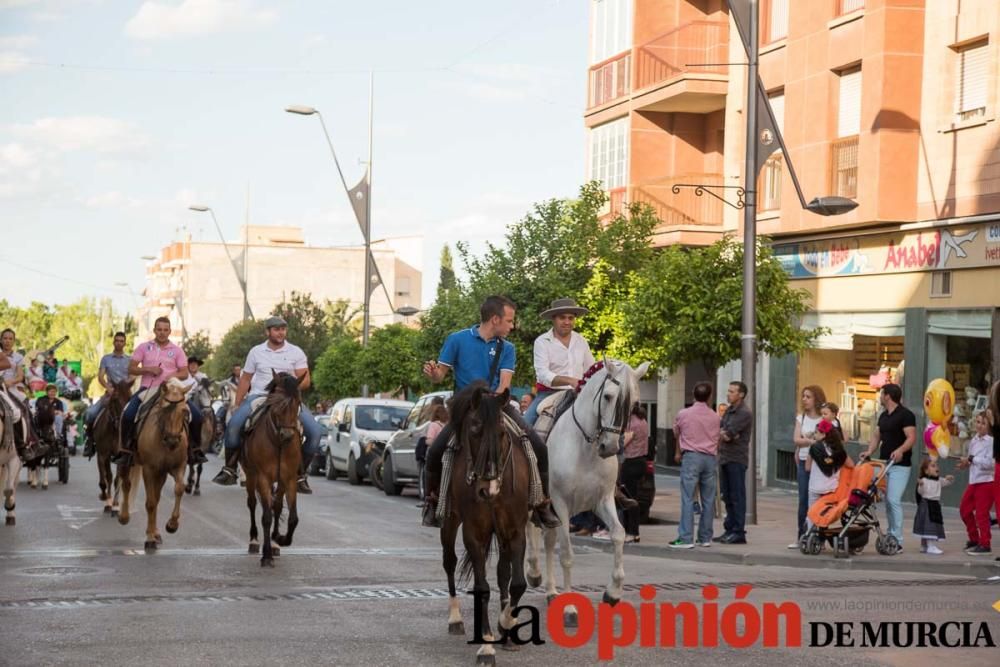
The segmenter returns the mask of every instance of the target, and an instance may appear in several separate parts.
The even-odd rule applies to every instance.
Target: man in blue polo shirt
[[[513,330],[516,307],[513,302],[503,296],[491,296],[486,299],[480,308],[481,320],[479,325],[452,333],[445,341],[437,362],[429,361],[424,366],[423,373],[436,383],[442,382],[450,370],[454,372],[454,386],[456,393],[475,381],[485,381],[492,391],[501,392],[510,387],[515,367],[515,346],[503,339]],[[518,409],[508,404],[504,411],[516,421],[529,438],[538,464],[545,500],[535,508],[535,520],[545,527],[557,527],[562,523],[552,510],[548,495],[547,452],[545,445],[535,433],[524,421]],[[431,527],[439,526],[435,516],[440,478],[442,457],[453,431],[448,423],[427,450],[427,501],[424,508],[423,525]]]

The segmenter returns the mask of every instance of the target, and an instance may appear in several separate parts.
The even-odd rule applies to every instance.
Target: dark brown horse
[[[247,504],[251,518],[249,553],[254,554],[260,550],[256,520],[256,506],[259,498],[262,508],[262,525],[264,536],[261,566],[274,567],[273,557],[281,552],[271,541],[280,546],[290,546],[298,521],[296,500],[298,472],[302,457],[301,450],[302,436],[299,419],[301,400],[298,381],[295,376],[285,373],[273,374],[263,408],[243,446],[241,462],[246,473]],[[278,529],[286,495],[288,502],[287,534],[281,535]]]
[[[194,393],[193,400],[200,408],[202,413],[202,424],[200,436],[200,444],[198,448],[202,453],[207,453],[215,439],[216,421],[214,412],[211,407],[212,401],[210,390],[211,382],[205,378]],[[203,470],[203,463],[189,463],[187,481],[185,489],[186,493],[200,496],[200,482]]]
[[[504,647],[515,649],[506,632],[517,623],[511,609],[516,608],[527,586],[524,569],[526,530],[529,514],[529,477],[528,458],[518,440],[520,434],[509,432],[503,418],[503,410],[509,401],[509,390],[495,396],[481,381],[464,389],[453,398],[451,413],[459,448],[454,460],[448,492],[448,513],[442,526],[443,565],[447,575],[450,599],[449,633],[464,634],[456,591],[455,572],[457,561],[454,543],[460,525],[466,552],[461,566],[461,577],[466,580],[471,573],[474,580],[474,593],[480,601],[481,617],[477,619],[486,640],[494,640],[488,614],[490,590],[486,569],[494,538],[498,549],[497,578],[501,604],[501,613],[498,627]],[[492,644],[484,644],[478,651],[477,664],[495,664],[495,652]]]
[[[116,517],[119,510],[119,496],[121,489],[121,480],[116,466],[113,472],[110,459],[119,449],[121,417],[131,396],[132,382],[122,381],[112,386],[105,406],[96,419],[93,426],[93,434],[97,457],[99,476],[100,500],[105,501],[104,512]]]

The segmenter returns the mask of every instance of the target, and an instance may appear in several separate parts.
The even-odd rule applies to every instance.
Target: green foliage
[[[400,324],[392,324],[374,331],[369,338],[368,346],[361,353],[361,378],[368,383],[370,393],[380,392],[394,394],[401,390],[406,395],[409,390],[425,386],[422,374],[422,358],[420,352],[420,332]]]
[[[208,362],[211,358],[214,350],[209,340],[207,333],[203,331],[199,331],[194,334],[187,337],[182,346],[187,357],[198,357],[204,362]]]
[[[267,339],[262,320],[245,320],[233,325],[217,346],[208,365],[207,374],[212,377],[219,378],[228,376],[234,365],[243,365],[250,349]]]
[[[328,323],[327,313],[323,305],[314,301],[310,295],[292,291],[289,299],[281,302],[274,307],[271,314],[283,317],[288,323],[288,340],[303,349],[311,365],[315,364],[316,359],[325,351],[331,340],[331,333]]]
[[[323,308],[330,337],[334,339],[341,336],[346,336],[358,339],[362,336],[363,328],[363,306],[352,306],[348,300],[339,298],[336,302],[325,301]]]
[[[440,257],[440,268],[438,288],[438,295],[442,292],[454,289],[458,285],[453,263],[453,257],[449,246],[445,244],[442,249]]]
[[[313,386],[321,398],[338,399],[360,395],[362,383],[361,374],[362,346],[356,339],[346,336],[337,337],[317,360],[313,380]]]

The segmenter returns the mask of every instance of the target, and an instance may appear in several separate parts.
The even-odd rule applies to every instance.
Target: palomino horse
[[[504,423],[503,410],[509,400],[509,390],[495,396],[483,382],[476,382],[465,388],[452,399],[452,419],[459,448],[454,458],[447,498],[448,512],[442,525],[443,565],[447,575],[449,594],[449,634],[464,634],[455,584],[455,537],[461,525],[465,550],[461,570],[462,579],[474,578],[474,591],[482,615],[476,621],[486,640],[494,640],[488,614],[490,590],[486,569],[494,538],[498,547],[497,578],[501,604],[501,613],[498,627],[504,647],[516,650],[506,632],[516,624],[515,609],[527,587],[524,570],[526,543],[525,531],[529,514],[529,460],[518,440],[520,434],[511,432]],[[494,645],[484,644],[477,653],[477,664],[495,664]]]
[[[205,378],[199,384],[194,392],[192,400],[196,402],[201,409],[203,417],[199,450],[205,453],[211,449],[215,436],[215,415],[212,409],[212,398],[210,390],[211,381]],[[188,464],[188,475],[185,490],[188,494],[200,495],[200,482],[202,475],[203,463]]]
[[[16,500],[16,489],[21,468],[21,461],[12,440],[6,448],[3,441],[6,426],[1,410],[0,412],[0,486],[3,490],[4,508],[6,510],[5,525],[11,526],[16,524],[15,512]],[[10,428],[17,428],[17,425],[11,425]],[[1,396],[0,400],[4,400]]]
[[[119,498],[123,479],[117,474],[117,467],[113,470],[110,458],[119,450],[121,416],[131,396],[131,382],[123,381],[113,385],[104,408],[98,416],[93,425],[93,435],[96,451],[99,476],[100,500],[105,502],[104,513],[117,516],[119,509]]]
[[[162,539],[157,527],[157,510],[162,488],[168,476],[173,476],[175,501],[172,513],[165,526],[168,533],[174,533],[178,530],[181,500],[184,494],[184,476],[188,455],[188,432],[189,410],[185,398],[185,387],[174,377],[159,387],[159,393],[138,433],[135,458],[128,473],[123,477],[123,492],[124,500],[118,520],[123,526],[129,522],[131,505],[134,501],[141,473],[146,498],[147,522],[145,546],[147,552],[155,550]]]
[[[547,440],[549,459],[549,488],[554,510],[562,521],[561,528],[545,531],[546,563],[546,591],[550,602],[557,594],[554,571],[556,529],[558,534],[565,592],[572,591],[573,554],[569,530],[569,518],[580,512],[593,510],[608,527],[614,547],[614,563],[609,586],[605,590],[602,600],[613,605],[621,599],[624,579],[623,548],[625,533],[615,509],[614,495],[618,471],[617,453],[621,436],[627,428],[631,409],[639,394],[638,381],[648,370],[650,364],[644,363],[634,370],[626,362],[606,360],[593,365],[587,372],[571,408],[563,413],[552,427]],[[539,530],[533,526],[529,529],[528,579],[534,586],[542,582],[539,567]],[[564,625],[576,628],[578,611],[571,605],[564,611]]]
[[[242,452],[242,463],[247,475],[247,504],[251,517],[250,539],[248,552],[254,554],[260,551],[256,518],[256,506],[259,498],[262,508],[262,525],[264,537],[261,566],[274,567],[273,557],[281,552],[271,541],[282,547],[291,545],[294,532],[298,522],[296,498],[298,471],[302,459],[301,450],[302,437],[299,419],[300,398],[299,381],[295,376],[285,373],[277,373],[273,375],[263,407],[246,439]],[[287,534],[283,535],[278,531],[283,507],[283,499],[287,496],[288,502]]]

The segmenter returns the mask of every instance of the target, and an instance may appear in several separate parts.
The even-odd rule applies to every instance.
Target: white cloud
[[[257,8],[248,0],[183,0],[179,5],[147,0],[125,26],[125,33],[134,39],[149,40],[207,34],[263,26],[275,21],[276,12]]]
[[[0,74],[8,73],[12,73],[23,69],[28,61],[26,54],[16,51],[0,51]]]
[[[0,74],[15,72],[24,68],[26,63],[29,59],[27,55],[24,51],[36,43],[37,39],[35,37],[26,35],[10,35],[8,36],[0,36]]]
[[[136,208],[143,205],[142,201],[125,195],[118,191],[111,191],[92,196],[85,199],[81,202],[88,208]]]
[[[78,116],[72,117],[39,119],[28,125],[13,125],[10,130],[15,136],[65,152],[80,150],[91,150],[104,154],[127,154],[140,152],[149,145],[149,139],[130,123],[114,118],[95,116]]]
[[[23,50],[37,43],[37,38],[29,35],[9,35],[5,36],[0,36],[0,49],[13,50]]]

